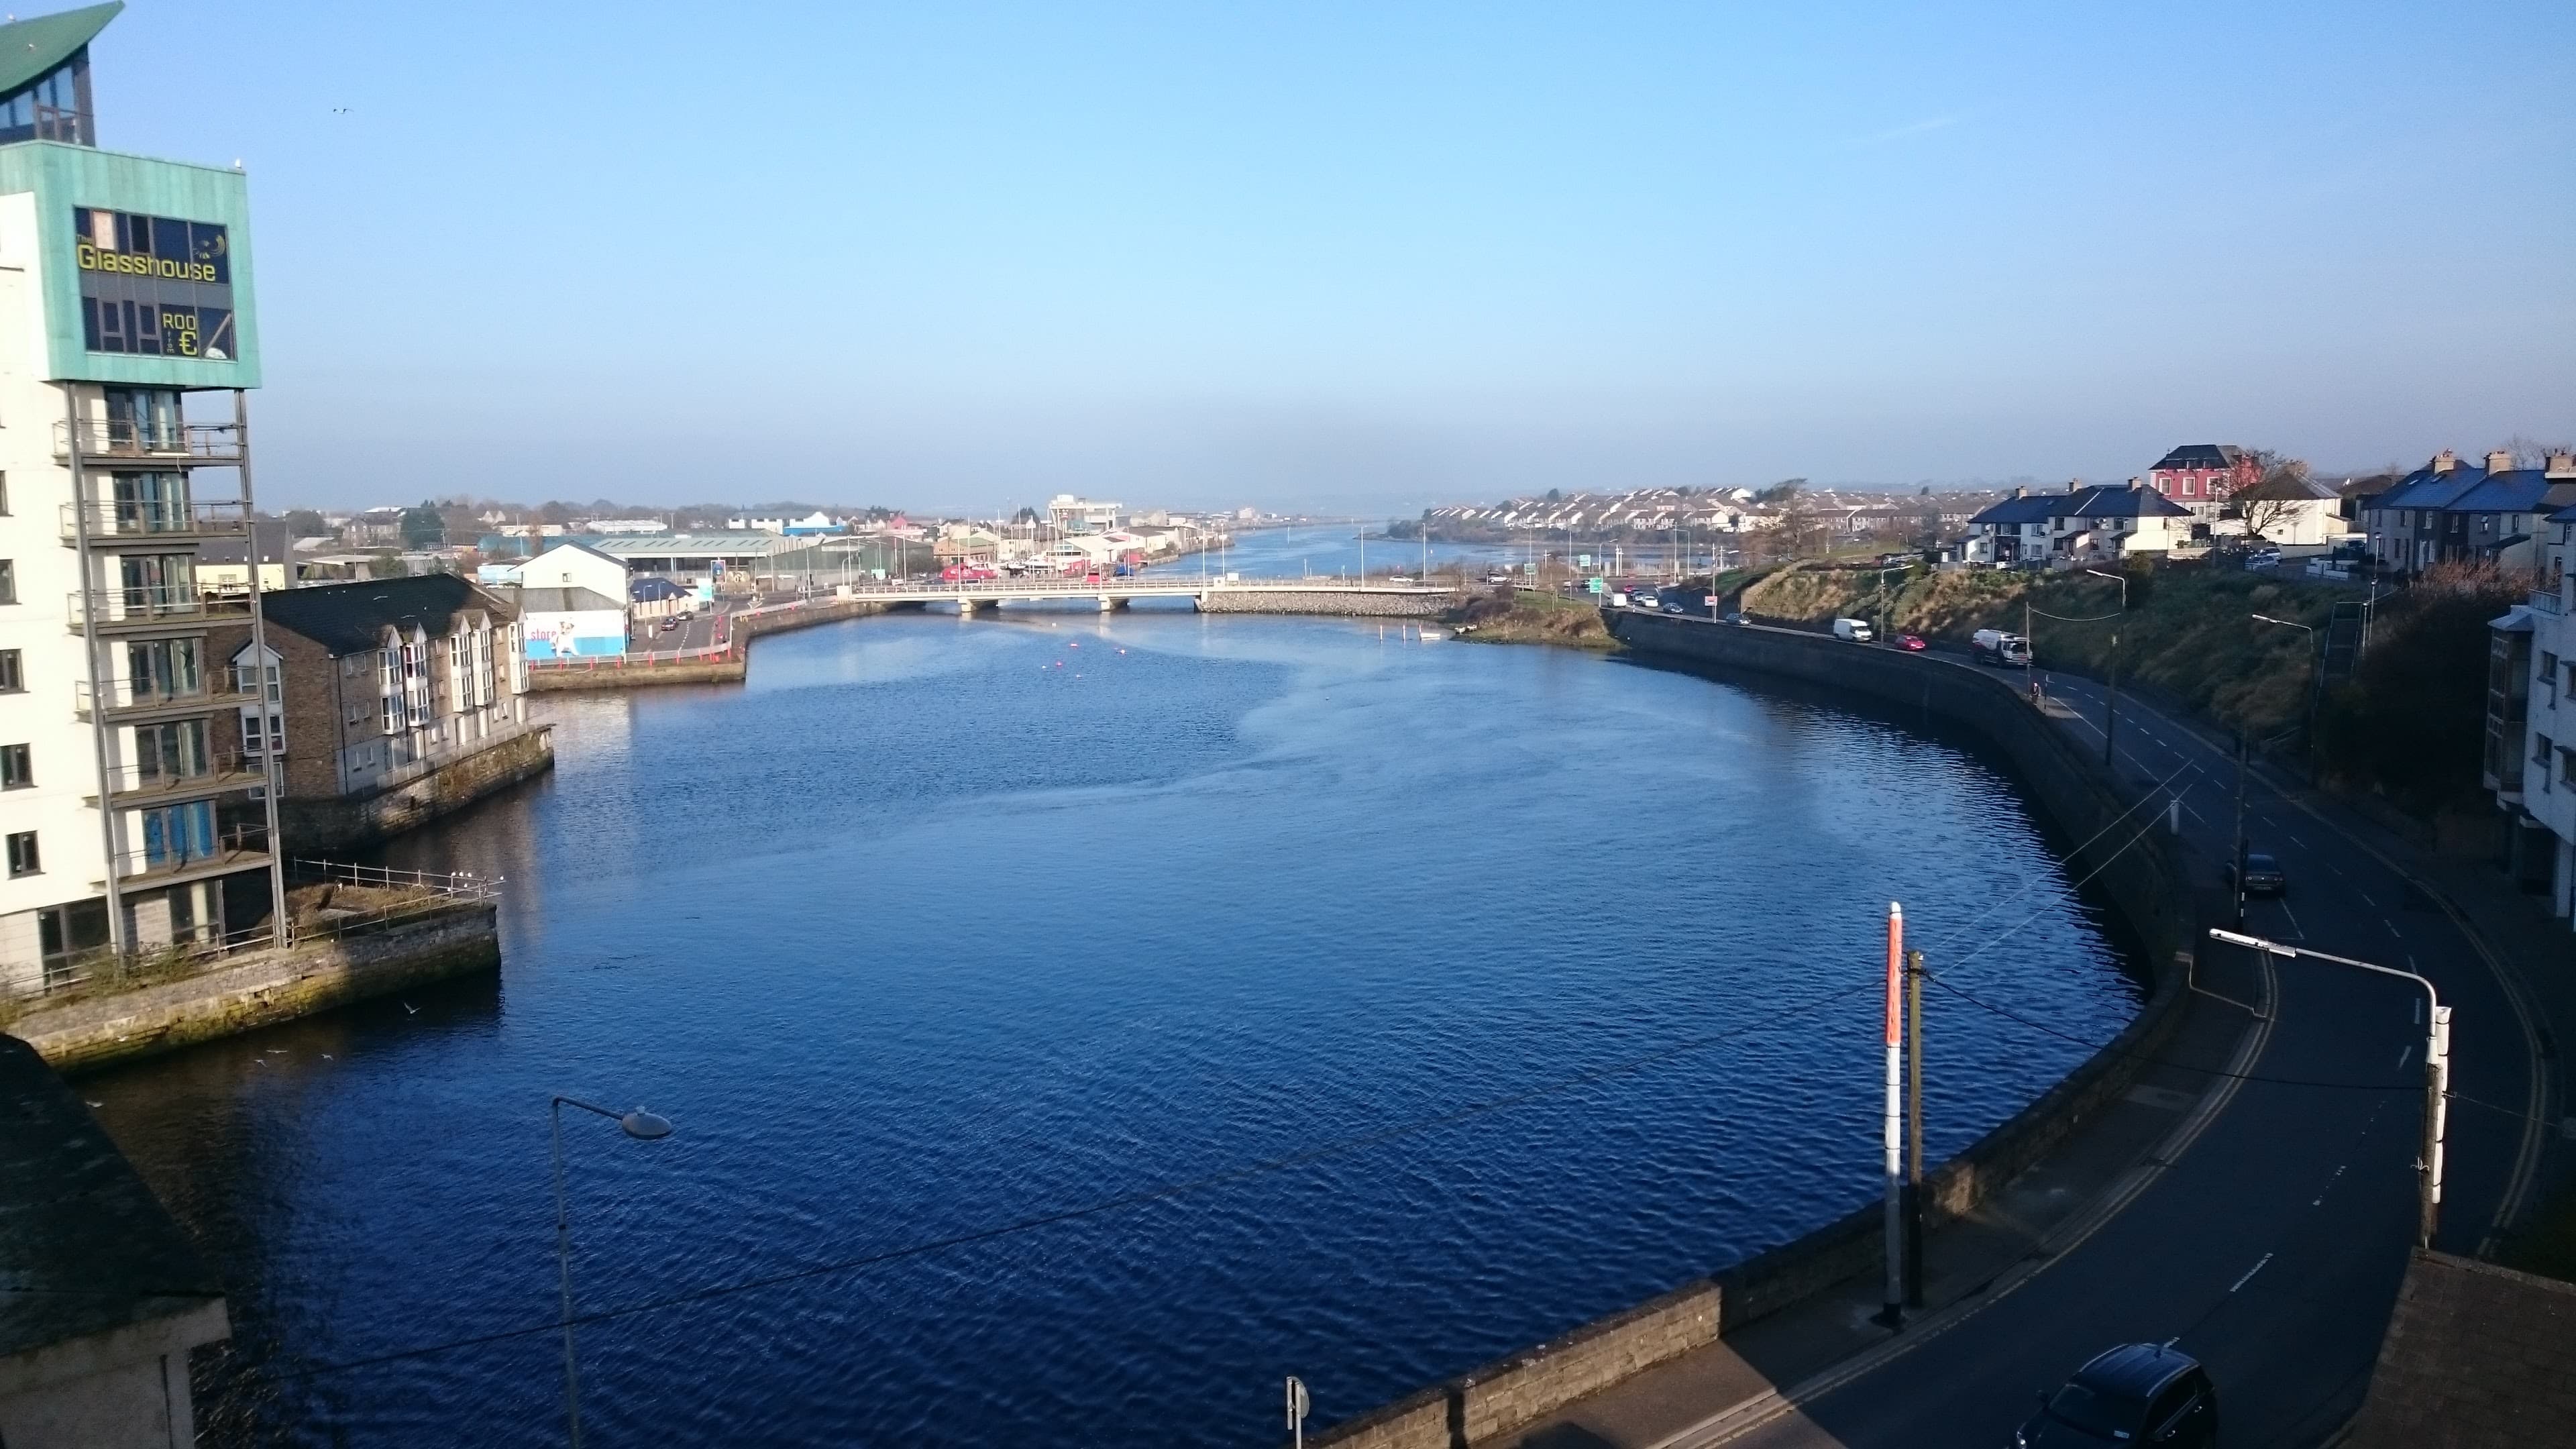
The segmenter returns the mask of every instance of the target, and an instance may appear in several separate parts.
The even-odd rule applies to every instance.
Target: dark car
[[[2273,855],[2265,852],[2247,852],[2245,859],[2243,891],[2250,896],[2261,895],[2280,896],[2286,894],[2286,875]],[[2230,864],[2222,867],[2222,879],[2232,888],[2236,883],[2236,868]]]
[[[2168,1449],[2210,1449],[2218,1440],[2218,1406],[2214,1387],[2197,1361],[2167,1345],[2134,1344],[2111,1348],[2084,1365],[2058,1391],[2040,1393],[2041,1407],[2013,1436],[2014,1449],[2109,1444],[2164,1446]]]

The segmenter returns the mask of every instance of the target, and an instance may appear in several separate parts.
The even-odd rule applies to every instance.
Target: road
[[[2324,964],[2285,960],[2275,967],[2276,1011],[2246,1080],[2202,1134],[2124,1210],[2018,1286],[1871,1369],[1748,1433],[1687,1435],[1669,1445],[2004,1446],[2041,1388],[2055,1386],[2092,1353],[2119,1342],[2168,1341],[2204,1361],[2219,1387],[2228,1446],[2314,1444],[2348,1417],[2366,1383],[2415,1231],[2422,1099],[2422,993],[2410,983]],[[2423,972],[2455,1009],[2447,1192],[2437,1246],[2463,1255],[2479,1251],[2537,1154],[2534,1039],[2477,946],[2441,906],[2359,842],[2272,791],[2256,774],[2245,791],[2248,837],[2282,861],[2292,885],[2284,899],[2252,902],[2246,929],[2284,942]],[[2131,782],[2173,781],[2186,839],[2205,862],[2229,855],[2237,774],[2230,753],[2210,739],[2124,699],[2118,729],[2118,769]],[[2052,675],[2047,688],[2077,712],[2066,726],[2098,747],[2102,743],[2103,691],[2090,683]]]

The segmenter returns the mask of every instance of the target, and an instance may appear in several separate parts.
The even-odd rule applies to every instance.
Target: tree
[[[2248,540],[2265,538],[2271,528],[2292,522],[2300,503],[2306,500],[2306,486],[2311,470],[2307,462],[2268,450],[2255,450],[2253,456],[2263,470],[2259,482],[2228,502],[2224,513],[2241,521]]]
[[[1787,504],[1795,500],[1805,486],[1807,480],[1802,477],[1783,480],[1756,492],[1753,497],[1753,502]]]
[[[317,511],[306,509],[293,509],[286,512],[284,518],[291,536],[298,538],[324,538],[334,536],[334,531]]]
[[[1561,491],[1552,487],[1547,491],[1546,500],[1551,503],[1560,502],[1562,498]]]
[[[400,532],[405,548],[416,550],[436,546],[444,542],[445,530],[441,515],[435,504],[425,501],[419,505],[405,510],[400,519]]]

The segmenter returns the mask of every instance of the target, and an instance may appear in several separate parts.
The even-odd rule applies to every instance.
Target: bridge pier
[[[1099,598],[1099,610],[1103,613],[1126,610],[1131,606],[1131,599],[1104,595]]]
[[[960,597],[957,601],[961,618],[970,618],[980,611],[993,609],[999,604],[997,600],[967,598]]]

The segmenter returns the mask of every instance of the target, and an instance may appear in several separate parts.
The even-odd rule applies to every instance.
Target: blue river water
[[[564,1121],[581,1310],[585,1427],[592,1444],[1249,1444],[1276,1441],[1281,1376],[1310,1383],[1318,1427],[1781,1242],[1877,1193],[1881,943],[1890,899],[1938,970],[2085,1043],[2108,1039],[2139,1004],[2117,947],[1993,762],[1961,744],[1822,703],[1583,653],[1420,639],[1403,626],[1139,609],[893,615],[763,640],[745,687],[552,698],[554,774],[402,841],[388,860],[505,876],[502,970],[84,1080],[85,1096],[229,1283],[234,1339],[197,1365],[204,1444],[545,1446],[563,1438],[547,1106],[553,1092],[668,1115],[676,1135],[643,1143],[584,1113]],[[2040,1093],[2088,1049],[1936,997],[1926,1096],[1933,1155],[1956,1149]]]

